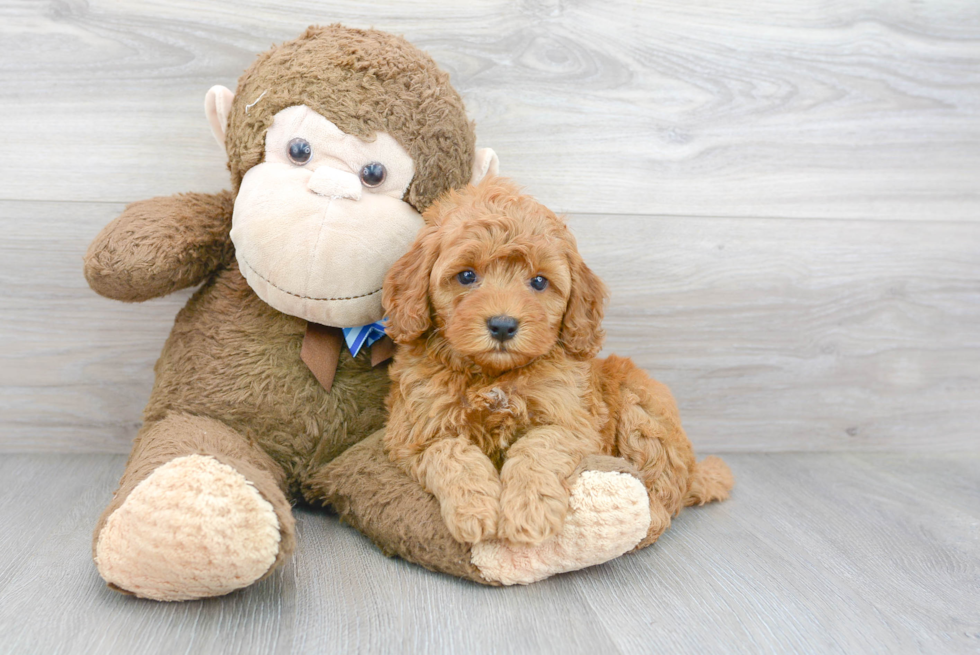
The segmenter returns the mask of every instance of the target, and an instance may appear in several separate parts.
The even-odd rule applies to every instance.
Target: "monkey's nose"
[[[515,318],[505,315],[493,316],[487,320],[488,329],[493,339],[497,340],[503,343],[511,339],[517,334],[519,322]]]
[[[308,187],[312,192],[322,196],[355,200],[360,200],[362,187],[360,181],[356,175],[328,166],[320,166],[313,173],[308,182]]]

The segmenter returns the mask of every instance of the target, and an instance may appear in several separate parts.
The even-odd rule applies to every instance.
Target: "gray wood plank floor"
[[[483,588],[383,557],[368,541],[330,515],[299,509],[299,549],[292,562],[268,580],[222,599],[165,605],[118,595],[105,589],[89,558],[89,532],[123,468],[123,457],[102,455],[7,455],[0,465],[0,653],[432,653],[976,653],[980,647],[980,456],[859,454],[741,454],[727,457],[739,481],[731,502],[686,511],[656,546],[596,568],[560,576],[528,587]]]

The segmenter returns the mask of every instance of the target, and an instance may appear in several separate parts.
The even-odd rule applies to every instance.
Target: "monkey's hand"
[[[235,197],[228,190],[215,194],[188,193],[139,201],[128,205],[121,215],[106,226],[92,243],[85,256],[84,274],[91,288],[104,297],[130,302],[138,302],[161,296],[197,284],[223,264],[232,260],[235,252],[229,236]]]
[[[515,543],[499,539],[485,540],[472,546],[471,562],[480,572],[483,580],[506,585],[532,583],[555,574],[604,563],[638,547],[648,532],[651,524],[650,502],[645,488],[635,468],[623,459],[595,455],[586,457],[570,480],[569,511],[561,531],[553,537],[536,546]]]

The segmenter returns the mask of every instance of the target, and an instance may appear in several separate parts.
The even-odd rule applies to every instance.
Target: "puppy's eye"
[[[290,160],[295,164],[301,166],[308,162],[312,155],[312,148],[309,142],[301,138],[294,138],[288,143],[287,153]]]
[[[470,285],[476,282],[477,277],[475,271],[467,269],[458,273],[456,277],[459,283],[463,285]]]
[[[545,277],[539,275],[534,277],[530,281],[530,286],[534,289],[538,291],[543,291],[547,287],[549,282]]]
[[[362,184],[366,187],[373,188],[381,185],[386,180],[386,169],[380,162],[373,162],[365,165],[360,171],[359,177]]]

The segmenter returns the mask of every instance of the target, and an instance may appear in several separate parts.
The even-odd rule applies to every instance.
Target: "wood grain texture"
[[[451,73],[479,127],[480,142],[498,149],[505,171],[557,209],[568,212],[977,221],[980,214],[980,5],[973,1],[788,3],[775,0],[735,5],[724,0],[700,0],[688,3],[614,0],[455,3],[446,1],[349,3],[300,0],[286,6],[257,0],[192,2],[116,0],[40,2],[20,0],[0,6],[0,83],[4,120],[0,126],[0,199],[127,201],[180,191],[215,191],[227,185],[222,156],[208,134],[202,110],[203,93],[215,82],[231,86],[256,54],[275,42],[295,37],[307,24],[337,21],[401,33],[428,51]]]
[[[980,640],[980,456],[823,454],[729,455],[738,483],[731,501],[684,512],[656,546],[596,568],[559,576],[528,587],[487,588],[436,574],[383,556],[365,539],[329,515],[298,509],[298,550],[292,561],[270,579],[227,597],[201,602],[166,604],[133,599],[106,590],[89,557],[89,531],[123,468],[122,456],[7,456],[0,463],[0,500],[0,520],[5,526],[0,559],[0,651],[14,653],[260,653],[695,653],[975,653]],[[31,480],[44,481],[29,495],[22,490]]]
[[[823,450],[978,450],[980,440],[975,422],[980,406],[980,236],[976,224],[854,221],[573,216],[570,222],[586,258],[611,287],[612,299],[605,323],[608,333],[605,351],[628,355],[674,390],[688,432],[696,445],[718,451]]]
[[[152,368],[177,313],[189,297],[188,291],[138,305],[107,301],[89,290],[82,273],[82,255],[100,228],[119,213],[124,206],[89,203],[28,203],[4,202],[0,204],[0,222],[6,236],[0,244],[0,404],[0,442],[6,450],[126,451],[140,424],[141,411],[153,384]]]
[[[976,418],[980,402],[980,225],[971,223],[693,218],[575,215],[568,219],[586,259],[611,286],[606,351],[629,355],[675,392],[689,434],[698,448],[723,452],[771,450],[977,450]],[[0,257],[0,451],[127,452],[152,383],[152,367],[174,318],[190,291],[136,306],[102,299],[88,289],[81,274],[81,255],[91,237],[122,208],[121,204],[0,202],[0,219],[8,226]]]
[[[339,21],[404,33],[449,69],[479,124],[481,142],[498,148],[507,171],[553,208],[569,210],[584,253],[613,289],[606,351],[629,355],[673,388],[696,446],[714,450],[975,450],[980,444],[975,424],[980,402],[980,5],[970,2],[898,3],[870,1],[824,5],[624,2],[374,3],[370,6],[304,0],[286,7],[263,2],[8,2],[0,6],[0,140],[0,338],[0,451],[126,452],[152,382],[152,366],[186,292],[139,306],[105,301],[86,290],[80,258],[91,238],[130,200],[188,190],[214,190],[227,186],[227,172],[201,112],[203,92],[215,81],[232,86],[241,69],[272,42],[294,37],[307,23]]]

